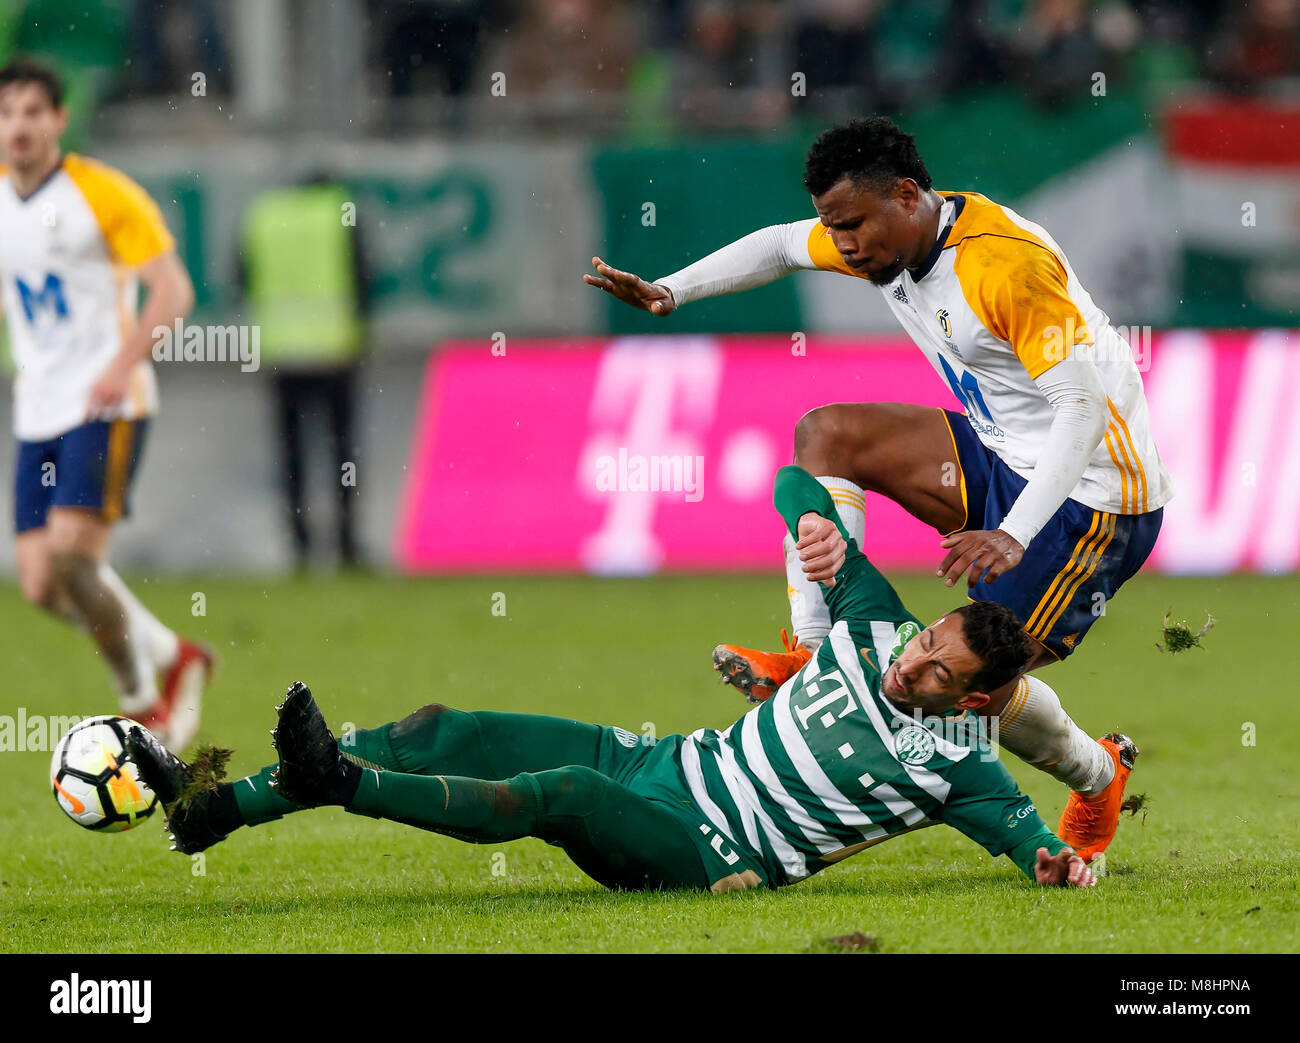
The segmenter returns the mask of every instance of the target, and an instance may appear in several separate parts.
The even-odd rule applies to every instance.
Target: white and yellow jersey
[[[1131,515],[1157,510],[1171,498],[1174,489],[1152,439],[1141,377],[1128,345],[1078,281],[1062,251],[1043,228],[976,193],[943,193],[939,239],[925,266],[915,272],[906,271],[882,290],[894,314],[960,401],[981,441],[1022,477],[1030,478],[1054,417],[1053,409],[1034,380],[1081,345],[1088,345],[1107,396],[1107,425],[1103,439],[1070,497],[1096,510]],[[806,229],[807,266],[866,278],[848,266],[832,243],[830,229],[815,220],[797,223]]]
[[[138,285],[135,269],[175,248],[157,205],[136,183],[112,167],[69,153],[50,177],[26,199],[19,198],[7,170],[0,168],[0,290],[17,372],[14,389],[14,432],[21,441],[40,441],[55,437],[87,421],[89,391],[121,348],[136,320]],[[158,408],[157,384],[147,358],[134,371],[126,397],[112,418],[134,419],[150,415]]]

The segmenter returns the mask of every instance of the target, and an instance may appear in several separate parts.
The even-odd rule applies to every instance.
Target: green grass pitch
[[[1045,673],[1081,725],[1095,735],[1118,727],[1134,736],[1143,750],[1129,787],[1148,796],[1147,813],[1125,820],[1109,855],[1110,873],[1092,892],[1041,891],[954,831],[941,826],[894,840],[778,893],[618,895],[606,892],[540,840],[481,847],[327,808],[239,832],[197,861],[167,851],[160,815],[127,834],[99,835],[80,830],[60,813],[47,785],[47,752],[0,752],[0,925],[9,952],[519,951],[825,951],[829,938],[863,932],[878,951],[1291,952],[1300,947],[1300,861],[1295,842],[1300,811],[1295,663],[1300,578],[1167,579],[1143,576],[1127,586],[1072,660]],[[273,705],[294,679],[309,681],[333,725],[374,726],[434,700],[458,707],[552,713],[663,734],[731,723],[747,705],[710,670],[709,651],[719,641],[771,644],[785,619],[782,579],[777,575],[612,580],[511,577],[420,579],[363,576],[282,580],[196,578],[134,583],[161,617],[216,645],[224,660],[207,700],[202,739],[234,747],[233,776],[269,763]],[[1,714],[94,714],[116,710],[108,680],[86,639],[38,615],[8,585],[0,591],[0,627],[6,635]],[[1174,657],[1156,650],[1165,613],[1198,627],[1208,610],[1219,620],[1201,648]],[[898,584],[906,602],[925,619],[960,601],[932,577],[906,577]],[[1008,765],[1053,824],[1067,795],[1062,786],[1007,757]],[[205,596],[206,616],[190,616],[195,593]],[[505,616],[491,613],[497,593],[505,595]]]

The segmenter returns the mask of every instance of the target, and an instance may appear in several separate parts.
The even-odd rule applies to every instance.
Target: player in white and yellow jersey
[[[1079,282],[1062,251],[1043,228],[974,192],[937,192],[910,136],[880,117],[849,122],[823,133],[808,154],[804,180],[818,217],[764,228],[653,284],[592,259],[600,275],[583,278],[622,300],[661,316],[692,300],[760,285],[799,269],[818,269],[867,280],[881,290],[892,311],[965,408],[965,414],[901,404],[835,404],[810,411],[795,429],[795,462],[826,484],[851,534],[864,534],[864,490],[885,494],[942,533],[947,554],[938,570],[950,587],[966,572],[972,599],[1004,603],[1020,618],[1036,650],[1025,671],[1070,656],[1119,586],[1143,564],[1153,546],[1172,486],[1152,440],[1140,375],[1127,344]],[[1112,840],[1135,747],[1091,739],[1069,718],[1049,685],[1027,674],[994,695],[1002,745],[1072,787],[1058,833],[1077,850],[1093,857]],[[766,697],[806,662],[830,629],[824,599],[787,542],[787,572],[796,644],[780,654],[719,645],[714,665],[752,697]]]
[[[211,653],[164,627],[133,595],[106,561],[111,526],[128,513],[128,497],[150,418],[158,408],[158,394],[149,358],[154,327],[169,327],[193,305],[194,291],[157,206],[137,184],[110,166],[59,149],[67,121],[58,76],[39,64],[19,59],[0,70],[0,146],[6,163],[0,171],[0,292],[16,367],[14,388],[16,561],[22,593],[34,604],[89,632],[118,680],[122,710],[177,746],[188,745],[197,730],[200,698],[212,665]],[[135,315],[140,283],[147,290],[142,316]]]

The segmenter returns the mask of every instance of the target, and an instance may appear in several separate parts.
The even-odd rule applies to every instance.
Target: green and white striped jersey
[[[1051,833],[998,759],[974,713],[925,718],[900,710],[881,692],[881,673],[923,625],[903,607],[892,587],[844,532],[850,548],[834,587],[823,588],[834,625],[814,658],[770,698],[723,731],[702,728],[684,739],[679,761],[693,800],[727,842],[765,868],[769,882],[793,883],[877,842],[939,821],[952,825],[996,855],[1008,853],[1031,878],[1038,846],[1055,853],[1065,845]],[[811,510],[838,522],[834,505],[823,487],[800,468],[787,467],[778,474],[776,503],[793,534],[801,515]]]

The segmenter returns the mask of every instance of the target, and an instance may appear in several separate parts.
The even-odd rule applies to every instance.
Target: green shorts
[[[656,739],[615,727],[603,727],[597,769],[636,794],[671,811],[688,829],[705,867],[710,889],[717,892],[773,885],[756,854],[736,844],[716,829],[692,796],[681,764],[680,751],[686,736],[675,734]]]

